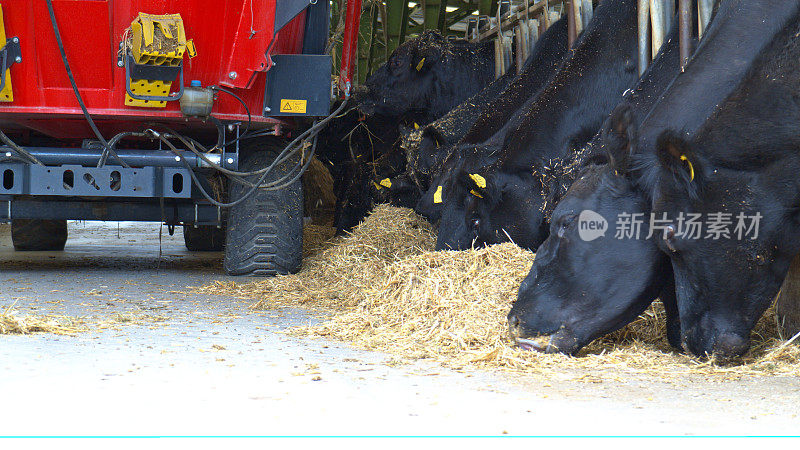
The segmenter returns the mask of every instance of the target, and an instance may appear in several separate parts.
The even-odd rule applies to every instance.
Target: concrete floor
[[[318,313],[298,309],[252,312],[245,301],[187,293],[187,287],[230,278],[221,273],[221,253],[191,254],[184,250],[180,229],[171,237],[164,231],[160,245],[158,224],[70,223],[70,239],[64,253],[25,253],[12,251],[7,227],[0,227],[0,309],[14,304],[21,314],[65,314],[96,319],[132,315],[142,322],[71,336],[42,335],[0,335],[0,435],[503,435],[800,434],[800,380],[792,378],[751,378],[733,382],[709,382],[697,376],[670,382],[639,377],[604,383],[562,382],[533,377],[511,378],[507,375],[476,371],[464,373],[449,371],[429,362],[397,366],[389,355],[358,350],[343,343],[292,337],[280,332],[288,327],[320,320]]]

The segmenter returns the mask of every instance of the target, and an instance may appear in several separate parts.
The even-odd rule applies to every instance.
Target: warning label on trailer
[[[283,113],[293,113],[302,114],[306,113],[307,100],[281,99],[280,104],[280,111]]]

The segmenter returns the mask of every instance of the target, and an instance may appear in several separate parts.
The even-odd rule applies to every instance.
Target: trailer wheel
[[[12,242],[16,251],[62,251],[66,244],[68,233],[66,220],[21,219],[14,219],[12,222]]]
[[[271,190],[259,189],[247,199],[229,210],[224,265],[226,272],[231,275],[271,276],[279,274],[294,273],[300,269],[302,253],[303,197],[302,181],[299,177],[296,181],[279,190]],[[239,171],[253,171],[266,167],[274,161],[278,153],[272,150],[253,152],[244,158]],[[264,182],[273,181],[291,172],[297,163],[297,158],[291,158],[276,167]],[[235,201],[249,191],[250,187],[241,183],[230,182],[230,200]],[[246,179],[251,182],[256,182],[260,176],[251,176]]]
[[[224,229],[213,226],[202,226],[184,225],[183,228],[184,241],[186,246],[189,251],[220,251],[224,250],[225,233]]]

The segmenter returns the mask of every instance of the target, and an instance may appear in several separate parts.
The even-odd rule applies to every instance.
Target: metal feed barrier
[[[554,22],[567,13],[569,46],[572,46],[593,16],[592,0],[546,0],[530,3],[526,0],[524,3],[512,6],[509,1],[501,0],[497,16],[492,18],[485,16],[468,18],[465,38],[474,42],[495,39],[496,77],[501,76],[511,68],[513,54],[517,73],[521,71],[522,67],[538,37]],[[663,44],[667,33],[675,18],[679,20],[680,32],[681,68],[687,64],[692,52],[692,2],[696,2],[698,18],[698,36],[702,37],[704,31],[710,20],[713,8],[714,0],[677,0],[677,10],[675,0],[638,0],[638,25],[639,29],[638,64],[639,75],[643,74]]]

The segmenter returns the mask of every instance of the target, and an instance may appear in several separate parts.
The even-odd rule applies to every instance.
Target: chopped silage
[[[519,285],[533,262],[534,254],[508,243],[475,250],[434,252],[435,232],[426,221],[407,209],[379,206],[351,235],[315,243],[318,252],[306,258],[303,269],[297,274],[243,283],[216,283],[199,289],[205,292],[257,299],[254,308],[268,309],[278,306],[311,306],[335,312],[321,324],[295,328],[292,333],[310,336],[321,336],[353,342],[364,348],[387,352],[406,360],[429,358],[454,368],[473,366],[558,377],[591,380],[613,377],[625,373],[649,374],[666,377],[684,374],[701,374],[718,378],[735,378],[751,375],[800,375],[800,347],[787,344],[779,335],[773,310],[765,314],[753,333],[752,351],[737,365],[722,366],[674,352],[666,342],[663,307],[657,302],[635,321],[624,328],[591,344],[576,357],[525,352],[513,347],[507,336],[506,317]]]
[[[20,315],[13,304],[4,309],[0,309],[0,335],[9,335],[16,334],[23,335],[44,333],[71,336],[86,332],[100,331],[108,329],[118,330],[122,325],[151,325],[155,323],[161,323],[166,321],[166,317],[131,313],[114,314],[108,317],[81,317],[55,314],[41,315]]]
[[[62,335],[73,335],[83,330],[83,327],[75,319],[64,316],[31,316],[33,315],[20,316],[11,306],[0,311],[0,335],[7,334],[21,334],[48,333]]]

